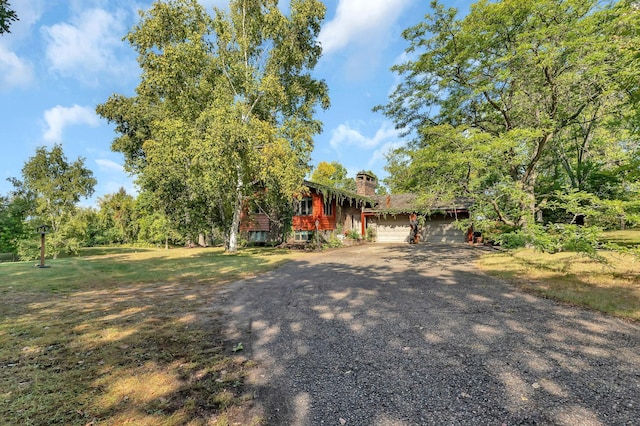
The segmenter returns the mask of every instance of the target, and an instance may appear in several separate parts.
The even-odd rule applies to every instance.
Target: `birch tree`
[[[139,55],[138,60],[143,73],[134,97],[114,95],[97,109],[99,114],[116,124],[116,131],[120,134],[111,147],[125,154],[127,169],[136,174],[141,188],[154,194],[159,207],[179,226],[196,232],[210,226],[221,226],[227,234],[229,251],[237,251],[239,226],[243,205],[260,190],[274,202],[288,202],[299,189],[308,170],[314,135],[321,131],[321,123],[313,117],[317,107],[327,108],[329,104],[326,84],[310,75],[321,55],[321,47],[316,40],[325,11],[323,3],[316,0],[292,0],[288,17],[279,10],[277,0],[232,0],[228,12],[216,7],[210,16],[195,0],[156,1],[149,10],[142,13],[140,23],[133,28],[126,38]]]

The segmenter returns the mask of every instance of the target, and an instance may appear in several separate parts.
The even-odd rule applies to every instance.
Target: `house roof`
[[[349,191],[335,188],[305,180],[303,185],[314,190],[318,193],[325,195],[329,199],[335,197],[338,201],[347,200],[351,203],[355,201],[357,204],[361,203],[367,206],[374,206],[374,198],[368,197]]]
[[[429,202],[422,201],[417,194],[409,193],[403,194],[395,194],[379,195],[375,197],[374,203],[371,208],[364,209],[366,212],[381,213],[394,213],[398,214],[402,213],[425,212],[436,212],[441,211],[445,212],[458,211],[467,211],[471,206],[471,200],[464,198],[458,198],[450,202],[435,201]]]
[[[376,195],[369,197],[345,190],[335,188],[305,180],[303,185],[314,190],[330,199],[334,197],[338,200],[348,200],[350,204],[354,202],[358,205],[365,205],[364,211],[368,213],[393,214],[420,212],[454,212],[467,211],[472,205],[471,199],[459,197],[450,202],[434,201],[429,203],[420,199],[418,195],[413,193]]]

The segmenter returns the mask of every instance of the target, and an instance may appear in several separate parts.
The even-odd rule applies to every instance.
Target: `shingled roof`
[[[405,193],[407,194],[395,194],[379,195],[374,198],[373,207],[365,209],[366,212],[383,213],[395,213],[395,214],[430,211],[435,212],[444,212],[465,211],[470,208],[471,204],[470,199],[458,198],[451,202],[443,202],[439,201],[425,204],[424,201],[420,202],[417,194]]]
[[[460,197],[451,202],[445,202],[439,201],[428,203],[419,200],[418,195],[413,193],[397,194],[391,194],[368,196],[345,190],[333,188],[328,186],[305,180],[304,185],[315,190],[330,199],[334,197],[339,200],[348,200],[350,204],[354,203],[358,206],[364,205],[364,211],[368,213],[393,214],[416,213],[428,211],[431,212],[455,212],[466,211],[471,207],[472,203],[469,199]]]
[[[327,200],[334,198],[338,200],[348,200],[350,204],[354,203],[357,205],[371,206],[375,204],[375,199],[351,191],[333,188],[328,186],[305,180],[303,185],[308,188],[312,188],[317,192],[324,195]]]

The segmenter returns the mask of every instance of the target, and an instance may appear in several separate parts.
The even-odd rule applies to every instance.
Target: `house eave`
[[[338,189],[306,180],[303,183],[306,188],[313,189],[318,193],[321,194],[325,197],[325,200],[330,200],[334,198],[339,201],[348,200],[350,204],[354,202],[358,205],[363,206],[369,205],[372,206],[376,203],[372,198],[368,197],[349,191]]]

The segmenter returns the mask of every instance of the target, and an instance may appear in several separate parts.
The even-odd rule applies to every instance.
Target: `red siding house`
[[[363,208],[372,205],[373,200],[365,196],[324,186],[308,181],[304,181],[305,187],[309,190],[299,198],[293,201],[294,214],[291,220],[291,226],[290,241],[310,241],[316,231],[328,234],[334,232],[345,233],[353,229],[364,236],[363,215]],[[272,223],[266,214],[258,212],[252,212],[247,208],[243,213],[240,230],[249,241],[257,243],[274,242],[280,242],[283,232],[275,232],[274,228],[276,224]]]
[[[419,205],[417,195],[411,194],[375,195],[376,178],[366,173],[358,173],[356,180],[357,189],[356,193],[331,188],[308,181],[303,182],[308,190],[299,198],[293,201],[294,214],[291,220],[291,229],[283,230],[263,213],[246,211],[241,222],[241,230],[251,242],[282,242],[282,234],[288,234],[291,241],[310,241],[316,231],[324,234],[337,233],[343,234],[355,230],[360,236],[365,236],[369,228],[378,242],[397,243],[408,242],[411,231],[409,218],[412,214],[420,217],[420,242],[428,243],[466,242],[468,238],[467,232],[459,230],[454,224],[456,220],[468,218],[468,202],[461,199],[447,204],[433,205],[427,211]]]

